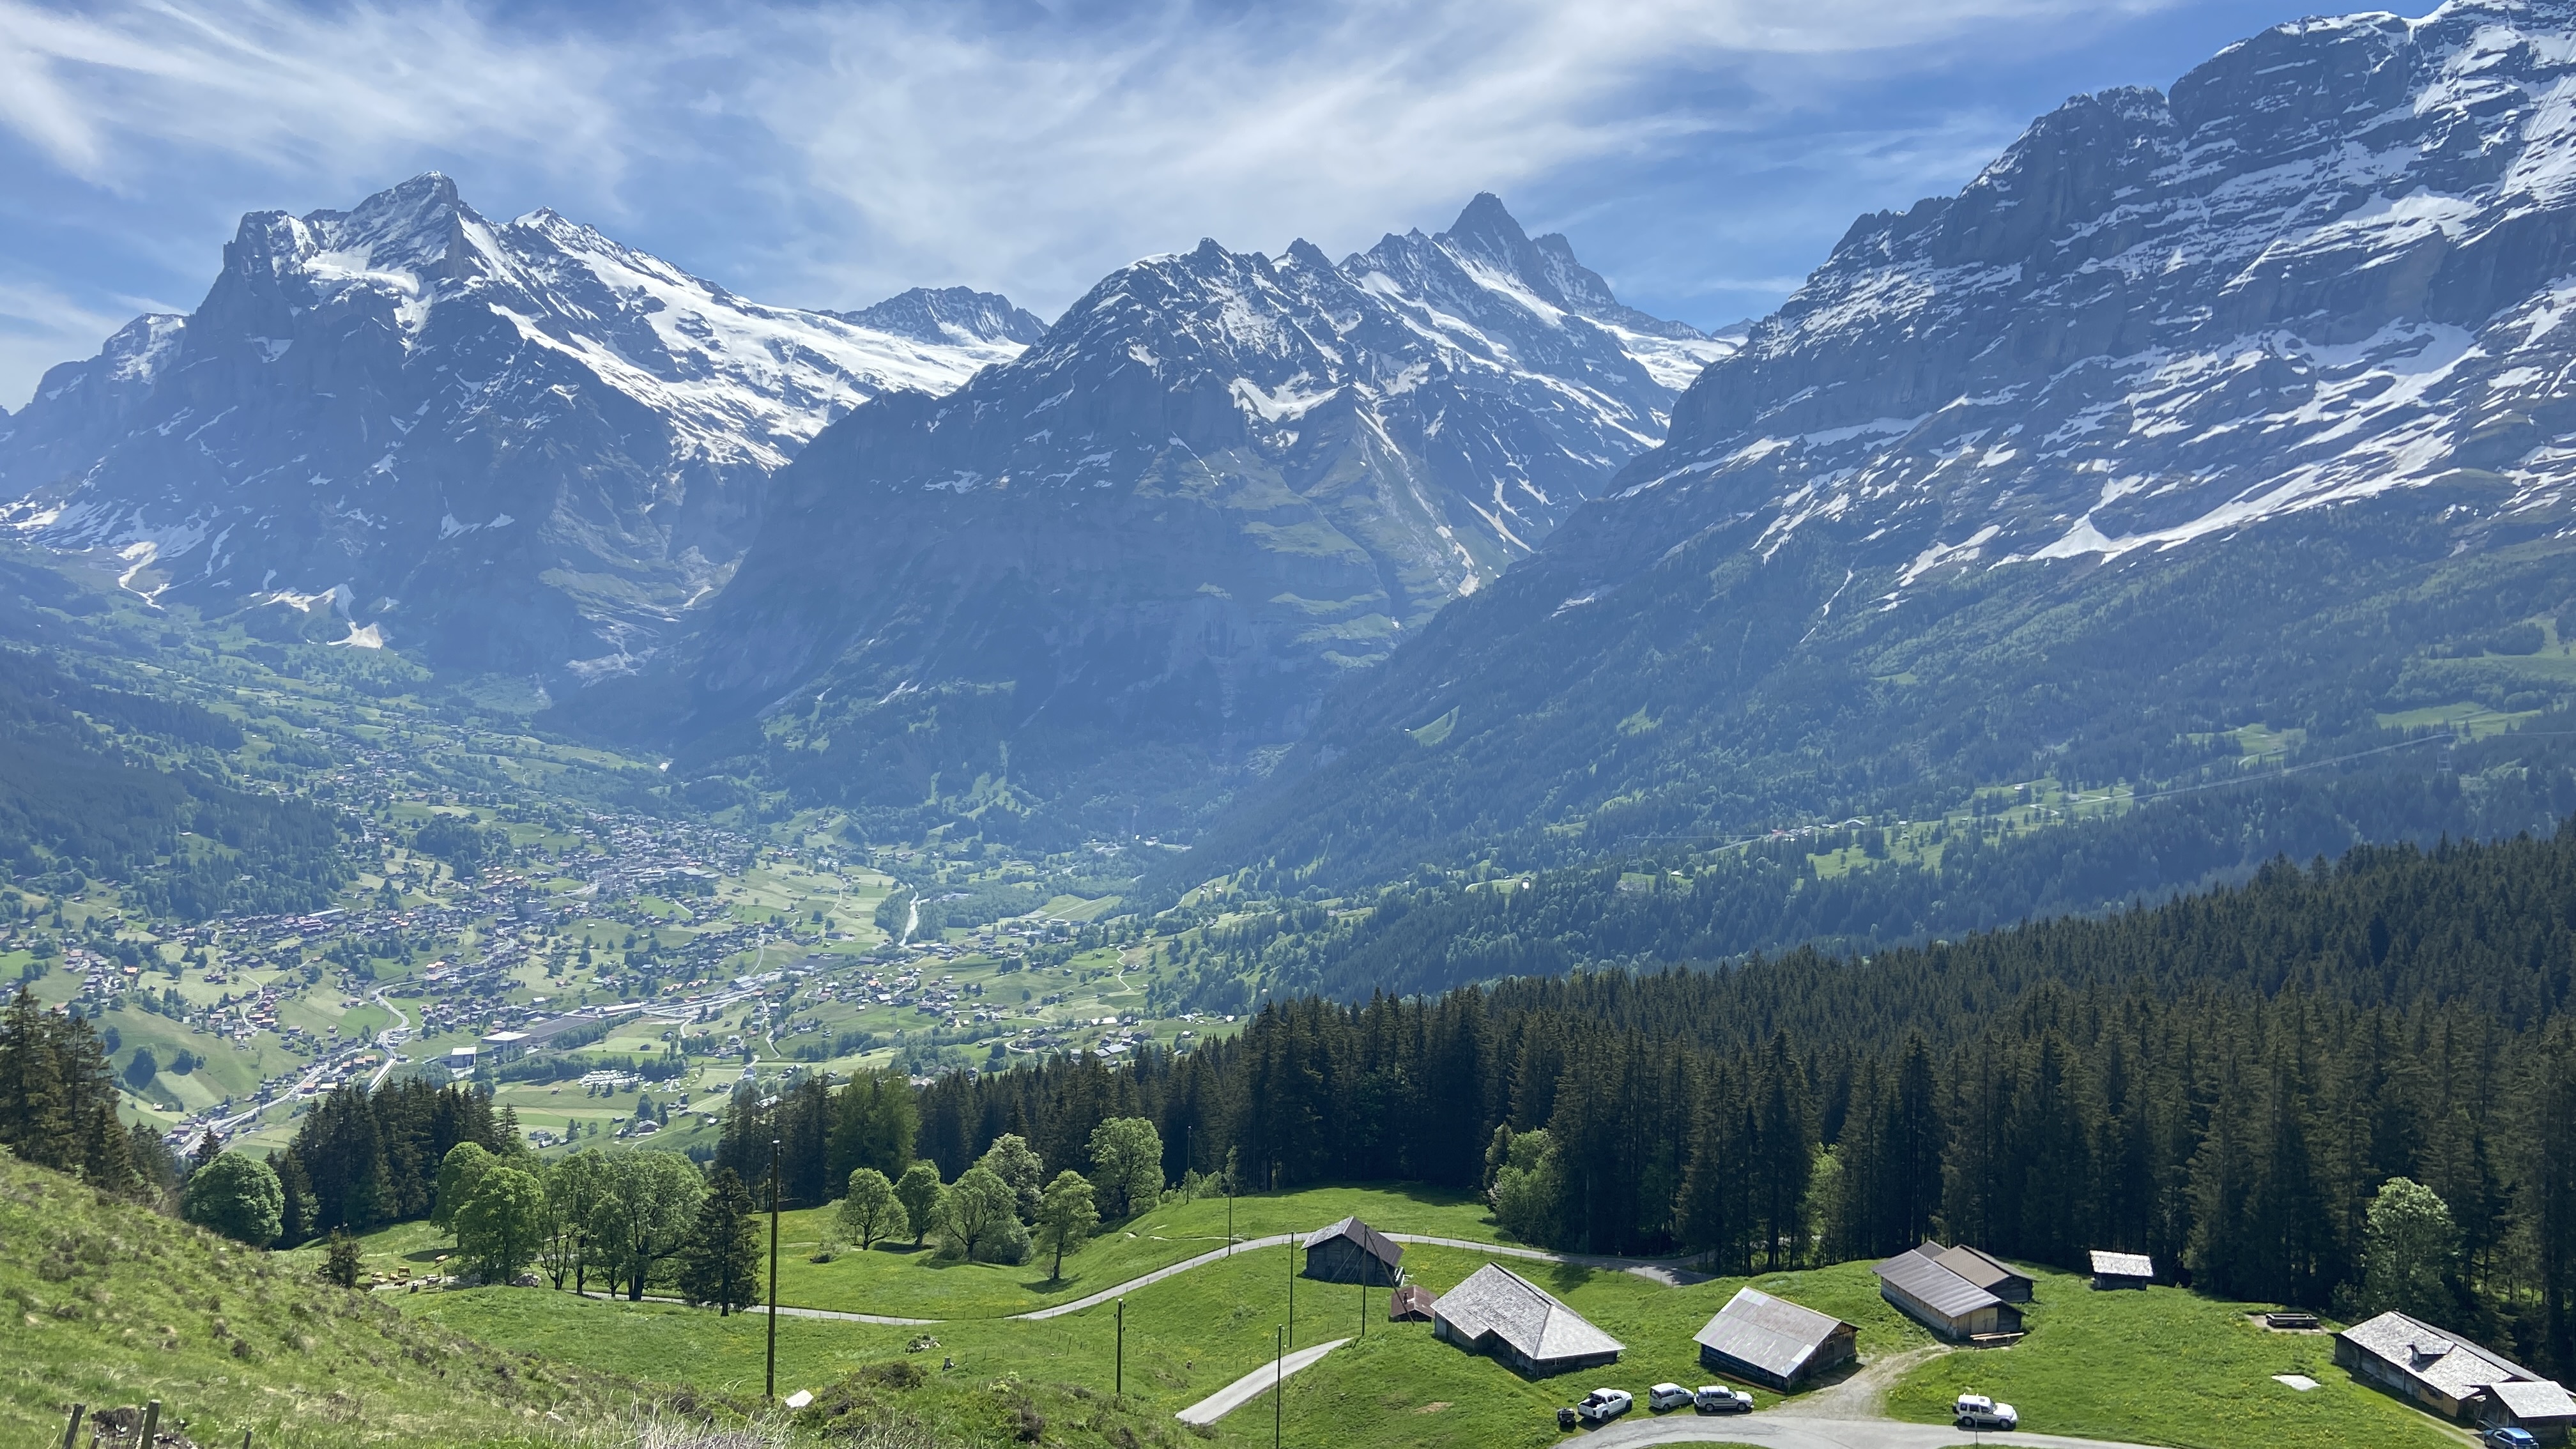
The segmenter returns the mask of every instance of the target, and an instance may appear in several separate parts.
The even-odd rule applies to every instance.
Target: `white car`
[[[1954,1426],[1961,1429],[2011,1431],[2018,1426],[2017,1410],[2010,1403],[1999,1403],[1984,1395],[1962,1394],[1953,1404]]]
[[[1627,1411],[1633,1406],[1633,1397],[1628,1391],[1612,1388],[1593,1389],[1575,1408],[1578,1417],[1590,1422],[1603,1423]]]
[[[1674,1383],[1664,1382],[1651,1387],[1648,1394],[1648,1404],[1651,1411],[1663,1411],[1690,1405],[1695,1401],[1692,1391]]]
[[[1704,1413],[1724,1413],[1749,1412],[1754,1408],[1753,1397],[1749,1392],[1718,1385],[1700,1387],[1693,1398],[1697,1411]]]

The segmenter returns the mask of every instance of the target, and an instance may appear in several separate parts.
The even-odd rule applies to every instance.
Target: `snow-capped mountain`
[[[1620,481],[1625,504],[1602,507],[1568,542],[1600,532],[1643,542],[1751,508],[1765,517],[1762,547],[1831,520],[1867,543],[1856,562],[1898,569],[1874,598],[1891,602],[1929,578],[2017,561],[2124,557],[2398,489],[2457,488],[2464,541],[2552,527],[2576,471],[2576,420],[2565,379],[2576,337],[2576,48],[2576,7],[2554,0],[2449,3],[2422,21],[2375,13],[2285,25],[2233,46],[2162,93],[2131,88],[2078,98],[2041,120],[1959,195],[1861,219],[1800,291],[1679,405],[1671,443]]]
[[[1957,195],[1860,218],[1803,287],[1676,403],[1670,435],[1559,528],[1539,555],[1436,621],[1319,723],[1281,776],[1303,782],[1226,827],[1210,872],[1247,859],[1407,862],[1509,836],[1611,849],[1637,832],[1735,831],[1886,809],[1951,809],[1976,785],[2038,778],[2152,779],[2234,747],[2234,730],[2261,723],[2326,739],[2469,703],[2522,711],[2568,694],[2564,663],[2537,655],[2576,584],[2576,5],[2564,0],[2460,0],[2417,20],[2376,13],[2282,25],[2228,48],[2170,88],[2082,95],[2041,119]]]
[[[429,173],[369,198],[351,211],[250,214],[225,250],[223,271],[194,315],[139,317],[90,360],[53,369],[27,407],[0,425],[0,522],[49,545],[120,550],[132,591],[216,609],[279,599],[355,645],[397,640],[457,666],[576,677],[624,669],[659,645],[684,610],[719,589],[759,522],[768,478],[833,419],[886,391],[949,392],[983,366],[1016,357],[1039,324],[1001,298],[958,290],[912,293],[846,316],[754,304],[549,211],[493,223],[462,202],[449,178]]]
[[[1676,385],[1735,345],[1625,308],[1559,237],[1529,238],[1494,197],[1480,196],[1439,236],[1392,236],[1338,264],[1302,241],[1275,258],[1204,243],[1119,270],[1071,307],[1028,352],[943,399],[887,399],[833,426],[779,480],[775,506],[732,586],[709,612],[690,681],[699,725],[768,710],[774,729],[829,743],[836,760],[817,775],[921,799],[928,774],[959,782],[1075,769],[1130,747],[1179,743],[1222,759],[1294,736],[1327,686],[1526,553],[1615,469],[1662,438]]]

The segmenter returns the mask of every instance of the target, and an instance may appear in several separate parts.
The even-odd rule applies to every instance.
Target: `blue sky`
[[[1769,310],[1859,215],[1957,189],[2036,115],[2074,93],[2125,84],[2162,86],[2230,41],[2311,10],[2294,0],[1646,0],[1092,4],[1079,0],[955,0],[934,4],[474,4],[467,0],[301,5],[278,0],[0,0],[0,405],[23,404],[45,366],[88,353],[133,313],[194,307],[243,211],[339,207],[427,168],[449,172],[475,207],[499,218],[547,205],[762,302],[849,308],[915,284],[984,286],[1050,316],[1114,266],[1207,237],[1273,252],[1303,234],[1337,256],[1407,227],[1439,230],[1477,190],[1498,191],[1531,231],[1557,230],[1634,305],[1708,326]]]

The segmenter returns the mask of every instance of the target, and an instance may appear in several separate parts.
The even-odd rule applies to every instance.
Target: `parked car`
[[[1592,1391],[1574,1408],[1579,1418],[1596,1423],[1606,1422],[1629,1410],[1633,1404],[1633,1395],[1627,1391],[1613,1388],[1600,1388]]]
[[[1999,1403],[1984,1395],[1963,1394],[1956,1399],[1953,1407],[1955,1427],[1962,1429],[2012,1431],[2018,1424],[2017,1410],[2009,1403]]]
[[[1649,1389],[1648,1404],[1651,1411],[1663,1411],[1690,1405],[1695,1401],[1692,1391],[1674,1383],[1666,1382],[1654,1385]]]
[[[1750,1412],[1754,1407],[1752,1395],[1747,1391],[1716,1385],[1699,1387],[1693,1399],[1697,1411],[1704,1413],[1723,1413]]]
[[[2538,1441],[2529,1431],[2516,1427],[2495,1427],[2484,1431],[2479,1442],[2483,1449],[2537,1449]]]

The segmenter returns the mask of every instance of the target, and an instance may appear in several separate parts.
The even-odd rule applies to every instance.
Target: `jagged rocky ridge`
[[[2527,709],[2562,696],[2566,663],[2487,648],[2481,632],[2533,621],[2507,648],[2541,647],[2572,588],[2564,541],[2576,461],[2576,137],[2576,5],[2496,0],[2446,5],[2421,21],[2375,13],[2280,26],[2228,49],[2171,87],[2079,96],[2037,123],[1958,195],[1860,219],[1804,286],[1676,404],[1670,438],[1560,527],[1541,554],[1442,618],[1328,712],[1282,776],[1300,783],[1231,820],[1192,869],[1262,861],[1387,869],[1504,840],[1537,855],[1955,802],[1969,786],[2064,772],[2098,780],[2151,777],[2211,748],[2210,735],[2260,721],[2322,737],[2373,729],[2380,713],[2458,701]]]
[[[732,585],[710,610],[685,668],[686,714],[659,727],[719,741],[697,757],[752,747],[729,727],[760,716],[772,767],[812,794],[856,804],[975,806],[1092,794],[1127,827],[1134,798],[1174,790],[1297,736],[1323,690],[1525,555],[1616,468],[1661,438],[1675,389],[1734,344],[1625,308],[1557,235],[1530,239],[1495,197],[1480,196],[1440,236],[1394,235],[1338,264],[1302,241],[1275,258],[1205,243],[1115,272],[1069,309],[1031,350],[943,399],[887,398],[834,425],[780,478],[773,510]],[[599,719],[648,719],[665,693],[656,679],[584,703]]]
[[[546,210],[500,223],[476,214],[446,177],[430,173],[371,197],[351,211],[246,216],[203,303],[193,315],[138,317],[90,360],[53,369],[26,408],[0,422],[0,524],[53,547],[117,549],[133,592],[214,609],[294,610],[306,634],[364,646],[392,641],[447,666],[577,680],[627,670],[668,642],[684,612],[720,589],[759,524],[769,477],[830,421],[886,391],[947,392],[984,365],[1014,357],[1043,325],[1002,298],[958,289],[913,293],[844,315],[759,306]]]

